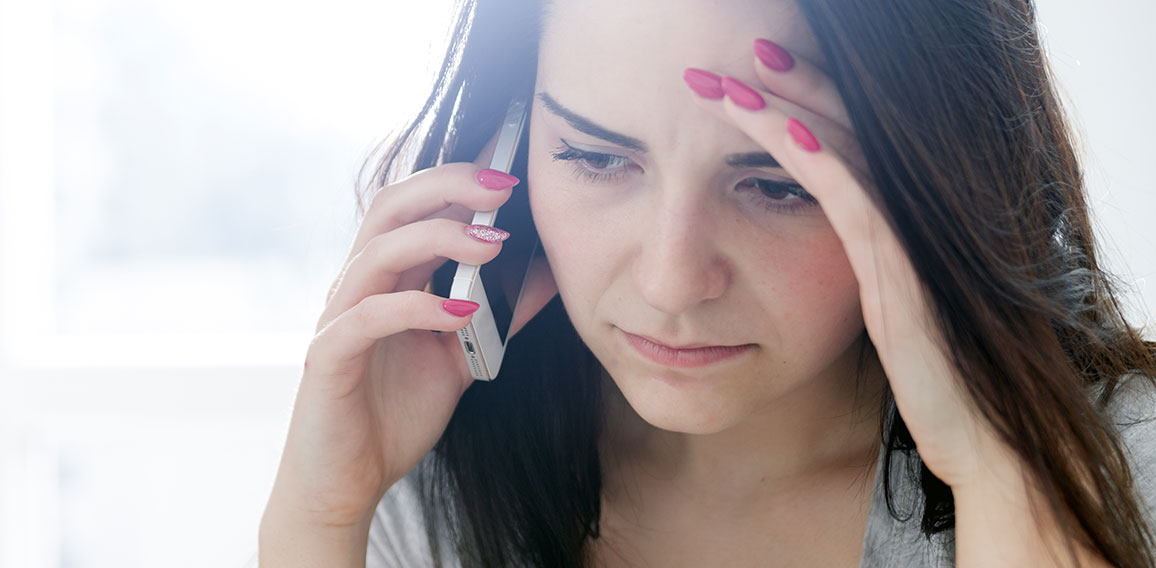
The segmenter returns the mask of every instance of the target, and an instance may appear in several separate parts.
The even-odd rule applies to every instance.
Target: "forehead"
[[[591,55],[615,55],[626,58],[660,54],[667,57],[650,59],[655,63],[680,56],[687,66],[715,67],[730,66],[737,62],[747,71],[750,66],[749,57],[736,62],[736,56],[749,56],[751,43],[758,36],[771,39],[814,61],[822,60],[820,51],[796,3],[792,0],[550,0],[544,13],[542,43],[543,54],[548,55],[558,50],[576,49]]]
[[[538,88],[555,96],[564,106],[596,113],[599,119],[633,130],[647,137],[683,137],[690,126],[658,128],[653,121],[702,118],[703,110],[695,108],[681,75],[686,67],[696,67],[735,77],[755,86],[759,84],[754,71],[753,41],[758,37],[770,39],[805,57],[821,63],[820,51],[796,3],[791,0],[552,0],[544,13],[538,71]]]

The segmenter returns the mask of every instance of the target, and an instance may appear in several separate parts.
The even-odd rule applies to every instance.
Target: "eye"
[[[758,199],[762,201],[767,209],[790,213],[800,212],[808,208],[819,205],[817,200],[803,189],[800,184],[793,182],[751,177],[740,181],[735,188],[741,191],[757,192]]]
[[[587,152],[576,156],[584,166],[593,170],[603,171],[620,168],[625,164],[626,159],[622,157],[608,154]]]
[[[572,162],[574,172],[579,178],[592,182],[604,182],[627,174],[632,162],[629,158],[613,154],[587,151],[576,148],[563,140],[563,146],[558,148],[551,153],[556,161]]]

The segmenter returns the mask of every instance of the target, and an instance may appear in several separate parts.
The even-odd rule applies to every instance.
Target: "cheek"
[[[762,247],[765,252],[759,260],[765,281],[775,283],[764,303],[770,304],[780,325],[787,329],[794,329],[797,336],[812,336],[818,339],[857,335],[863,326],[857,282],[841,243],[829,226],[825,231],[813,233],[789,246]]]
[[[529,170],[529,195],[532,213],[542,246],[549,262],[563,300],[568,305],[579,305],[593,300],[594,288],[610,271],[615,253],[610,222],[604,214],[598,214],[598,208],[583,197],[582,190],[573,183],[546,172],[538,171],[532,166]]]

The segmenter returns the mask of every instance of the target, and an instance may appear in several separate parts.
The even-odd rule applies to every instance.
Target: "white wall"
[[[364,154],[423,99],[429,60],[424,52],[444,39],[446,0],[411,2],[335,0],[322,4],[259,0],[0,0],[0,568],[241,566],[255,552],[257,524],[273,480],[304,355],[328,288],[346,254],[354,229],[353,181]]]
[[[1085,163],[1095,218],[1108,267],[1139,292],[1129,295],[1129,314],[1138,325],[1147,322],[1147,338],[1156,339],[1156,205],[1156,186],[1152,170],[1156,162],[1156,113],[1153,109],[1153,94],[1156,90],[1156,67],[1151,27],[1156,20],[1156,1],[1116,0],[1092,3],[1069,0],[1039,0],[1038,10],[1052,64],[1067,95],[1083,139]]]

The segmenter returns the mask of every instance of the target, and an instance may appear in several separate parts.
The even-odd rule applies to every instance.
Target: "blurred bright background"
[[[300,367],[329,284],[340,269],[356,228],[353,184],[365,154],[418,106],[443,48],[450,1],[335,0],[324,5],[266,0],[0,0],[0,568],[189,567],[244,565],[256,550],[256,527],[275,474]],[[1147,28],[1156,20],[1156,4],[1147,0],[1089,4],[1072,0],[1039,0],[1046,42],[1084,140],[1089,179],[1107,263],[1131,288],[1129,314],[1153,338],[1156,297],[1156,186],[1148,169],[1156,149],[1156,113],[1150,108],[1156,80]]]

